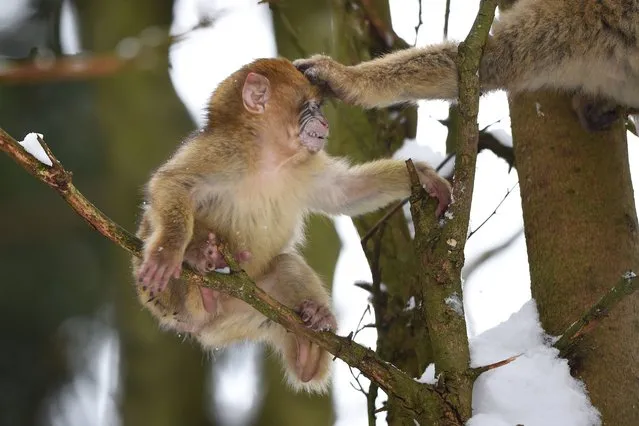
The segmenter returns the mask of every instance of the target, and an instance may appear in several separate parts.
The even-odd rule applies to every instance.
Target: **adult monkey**
[[[502,89],[512,92],[532,91],[545,88],[574,92],[573,106],[583,126],[592,131],[608,129],[619,116],[620,105],[634,109],[639,108],[639,0],[519,0],[494,23],[492,36],[487,42],[479,72],[483,91]],[[447,42],[438,45],[401,50],[376,59],[353,66],[345,66],[328,57],[319,55],[293,62],[313,82],[326,86],[337,97],[347,103],[372,108],[419,99],[456,99],[458,95],[457,43]]]

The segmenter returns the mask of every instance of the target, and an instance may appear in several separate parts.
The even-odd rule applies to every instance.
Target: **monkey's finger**
[[[142,278],[142,283],[148,286],[152,281],[152,279],[158,267],[158,266],[157,262],[148,261],[150,262],[146,262],[147,267],[146,268],[143,275],[141,276]]]
[[[174,273],[173,272],[173,277],[176,279],[180,278],[182,270],[182,266],[181,264],[177,266]]]
[[[309,323],[316,314],[319,307],[318,304],[310,300],[305,300],[307,301],[303,301],[299,309],[298,310],[300,317],[304,323],[305,323],[308,327]]]
[[[150,277],[149,282],[149,286],[154,290],[158,292],[161,291],[161,284],[162,278],[166,269],[166,265],[164,264],[159,264],[156,269],[154,274]]]
[[[308,58],[300,59],[293,61],[293,65],[300,71],[303,73],[309,68],[317,64],[319,61],[328,59],[328,57],[321,55],[314,55]]]
[[[160,281],[158,291],[162,291],[167,287],[168,283],[175,273],[175,271],[177,267],[176,266],[168,265],[165,269]]]

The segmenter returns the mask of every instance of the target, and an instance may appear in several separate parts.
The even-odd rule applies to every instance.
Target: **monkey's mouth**
[[[329,133],[328,123],[324,120],[317,117],[313,117],[305,123],[300,134],[300,141],[303,146],[306,147],[309,152],[315,153],[323,149],[324,145]]]

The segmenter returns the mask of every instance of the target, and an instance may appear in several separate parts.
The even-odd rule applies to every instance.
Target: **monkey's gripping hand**
[[[305,338],[297,337],[297,353],[294,366],[295,373],[302,382],[306,383],[314,379],[325,375],[326,365],[329,355],[323,349],[316,344]],[[312,300],[305,300],[297,307],[296,311],[300,316],[305,325],[315,331],[333,331],[337,329],[337,323],[333,314],[327,306]]]
[[[439,217],[445,212],[452,200],[452,189],[450,183],[439,175],[435,170],[426,163],[420,162],[415,162],[414,164],[422,184],[429,196],[437,199],[438,204],[436,210],[436,216]]]
[[[308,80],[322,89],[326,95],[335,97],[346,103],[353,104],[359,104],[358,93],[356,86],[357,82],[357,76],[352,67],[346,66],[325,55],[315,55],[305,59],[299,59],[293,62],[294,66],[305,75]]]
[[[143,262],[138,272],[138,282],[144,291],[148,291],[150,296],[152,297],[165,289],[170,278],[179,278],[182,268],[182,262],[184,255],[182,250],[177,249],[166,246],[160,243],[156,243],[145,246]]]

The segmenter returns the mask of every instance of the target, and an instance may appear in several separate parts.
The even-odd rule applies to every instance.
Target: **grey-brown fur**
[[[483,90],[505,89],[511,92],[531,91],[539,89],[556,89],[577,94],[582,99],[574,101],[586,126],[598,127],[596,121],[598,117],[610,112],[617,105],[639,108],[639,0],[519,0],[494,23],[492,38],[488,41],[480,69],[480,76]],[[339,64],[327,57],[317,56],[294,63],[312,80],[325,84],[340,98],[346,102],[370,108],[419,99],[455,99],[457,95],[457,43],[444,43],[427,47],[402,50],[371,61],[348,67]],[[593,118],[583,113],[588,107]]]

